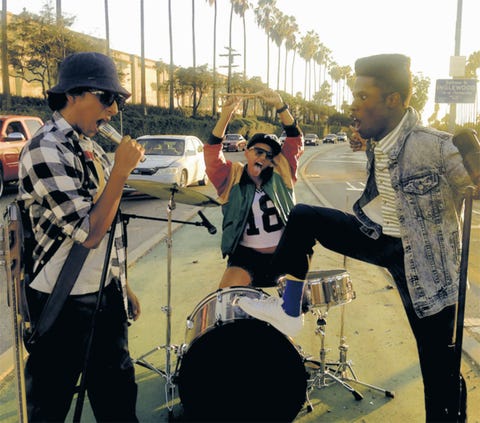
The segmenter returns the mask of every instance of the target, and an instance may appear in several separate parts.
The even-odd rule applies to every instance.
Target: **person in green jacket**
[[[267,276],[271,259],[284,229],[288,215],[295,202],[294,187],[299,159],[304,150],[303,135],[288,107],[277,92],[267,89],[256,94],[268,106],[274,107],[287,135],[283,146],[273,134],[255,133],[248,142],[245,152],[246,163],[227,161],[222,150],[222,143],[228,124],[242,100],[241,96],[230,95],[223,105],[220,116],[204,149],[204,154],[208,177],[217,190],[223,213],[221,250],[224,257],[228,256],[227,267],[218,286],[224,288],[234,286],[274,286],[276,281],[268,280]]]

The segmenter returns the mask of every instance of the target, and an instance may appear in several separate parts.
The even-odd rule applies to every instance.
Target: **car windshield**
[[[153,155],[176,156],[181,156],[184,154],[185,144],[184,140],[176,139],[137,139],[137,142],[144,147],[145,151],[145,155]]]

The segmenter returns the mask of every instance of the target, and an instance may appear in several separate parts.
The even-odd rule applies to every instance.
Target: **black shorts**
[[[242,268],[250,274],[252,281],[251,285],[255,287],[271,287],[276,286],[276,280],[269,275],[273,274],[271,261],[272,263],[273,254],[269,254],[261,253],[250,248],[238,245],[234,253],[229,256],[227,264],[227,267],[233,267],[233,266]]]

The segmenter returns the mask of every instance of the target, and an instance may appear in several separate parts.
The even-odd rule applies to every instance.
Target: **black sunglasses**
[[[253,150],[255,153],[257,157],[261,157],[264,153],[268,160],[272,160],[274,157],[273,153],[270,151],[265,150],[259,147],[252,146],[249,150]]]
[[[124,109],[126,98],[120,94],[108,91],[96,90],[92,89],[87,91],[96,96],[103,105],[109,108],[113,103],[115,101],[117,105],[118,110],[120,111]]]

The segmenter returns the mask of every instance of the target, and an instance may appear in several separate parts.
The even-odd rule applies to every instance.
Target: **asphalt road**
[[[339,363],[343,352],[348,365],[346,376],[358,380],[349,382],[364,399],[358,400],[340,384],[327,379],[328,385],[317,381],[310,391],[312,411],[303,406],[296,417],[295,422],[385,422],[424,421],[422,387],[415,346],[397,293],[381,269],[343,257],[316,247],[311,270],[346,269],[350,275],[356,298],[349,303],[316,310],[321,315],[310,313],[305,316],[305,327],[294,343],[300,355],[320,361],[323,337],[326,359],[330,362]],[[202,227],[179,225],[174,231],[171,243],[161,242],[167,232],[165,223],[133,218],[128,226],[129,242],[129,259],[135,263],[129,268],[129,279],[142,304],[142,317],[130,327],[130,345],[132,357],[139,358],[150,352],[146,358],[157,369],[166,370],[166,361],[167,319],[164,311],[167,300],[168,281],[170,272],[171,304],[171,344],[188,346],[189,330],[185,322],[202,301],[214,293],[225,265],[219,251],[220,231],[212,236]],[[343,145],[308,147],[302,161],[305,165],[302,172],[306,179],[301,179],[296,187],[297,201],[318,204],[328,202],[340,208],[347,202],[345,193],[352,181],[344,182],[344,193],[338,191],[343,184],[336,178],[327,184],[324,176],[320,176],[320,169],[331,167],[326,175],[334,175],[343,160],[347,169],[354,170],[356,160],[361,173],[362,163]],[[165,377],[138,365],[137,380],[139,386],[138,415],[141,422],[159,422],[182,416],[182,408],[177,394],[170,402],[166,392]],[[296,390],[288,384],[274,384],[262,379],[267,371],[282,372],[282,366],[277,366],[273,356],[263,353],[253,333],[245,342],[248,355],[255,358],[251,369],[247,369],[253,384],[261,380],[273,394],[284,389]],[[469,422],[480,423],[480,379],[477,365],[464,355],[462,370],[467,379],[470,412]],[[0,386],[0,421],[16,422],[15,399],[12,380],[6,379]],[[129,207],[136,207],[135,213],[165,218],[166,202],[158,200],[129,201]],[[238,366],[232,361],[210,368],[219,377],[218,386],[227,390],[238,376]],[[178,204],[172,218],[183,220],[196,215],[197,208]],[[217,228],[221,228],[221,211],[218,206],[202,210]],[[222,345],[205,344],[210,355],[223,354]],[[184,357],[179,357],[172,349],[171,358],[173,367],[178,366],[182,369]],[[94,421],[87,402],[85,406],[83,421]],[[205,403],[205,407],[216,407],[216,399],[213,394]],[[212,196],[212,187],[194,188]],[[319,332],[318,317],[323,317],[326,323]],[[385,395],[384,390],[395,391],[395,399]],[[269,295],[276,295],[276,291],[270,288],[265,290]],[[234,153],[230,156],[237,159],[243,153]],[[289,341],[279,344],[280,351]],[[140,249],[148,240],[150,245]]]

